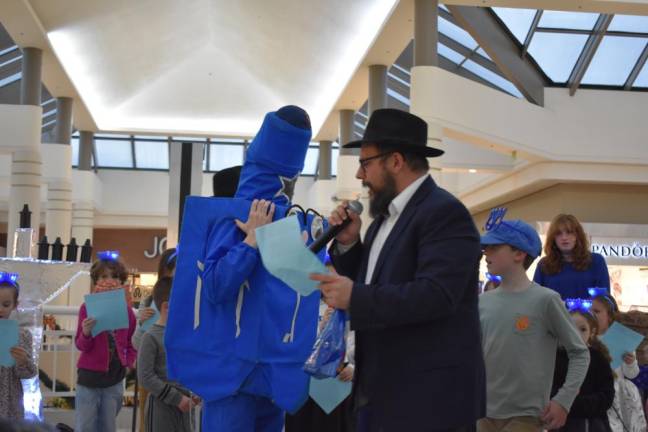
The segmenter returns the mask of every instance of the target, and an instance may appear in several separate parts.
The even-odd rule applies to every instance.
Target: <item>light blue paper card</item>
[[[634,353],[644,338],[643,335],[619,323],[614,323],[601,338],[603,342],[607,347],[610,353],[612,359],[611,368],[615,369],[621,366],[623,360],[622,358],[625,353]]]
[[[18,345],[19,343],[19,332],[18,321],[9,319],[0,319],[0,366],[7,367],[11,367],[15,365],[15,361],[10,353],[10,349]]]
[[[153,316],[147,320],[142,323],[141,324],[141,329],[145,332],[156,322],[157,322],[160,316],[159,312],[155,304],[155,302],[152,302],[150,306],[155,312]]]
[[[93,294],[89,294],[85,296],[85,303],[88,317],[95,318],[97,322],[92,331],[92,336],[94,337],[103,331],[128,328],[129,324],[126,299],[124,289],[119,289]]]
[[[335,378],[318,379],[311,377],[310,381],[309,394],[312,399],[328,414],[329,414],[341,403],[351,394],[352,382],[343,382]]]
[[[305,246],[297,216],[291,216],[260,227],[256,229],[256,237],[263,263],[267,271],[303,296],[307,296],[317,289],[319,282],[308,279],[311,273],[328,273],[327,269],[321,261]]]

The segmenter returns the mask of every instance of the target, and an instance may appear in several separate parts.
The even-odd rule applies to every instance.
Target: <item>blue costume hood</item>
[[[261,128],[248,148],[237,191],[235,197],[249,200],[256,199],[272,200],[275,204],[284,205],[290,205],[295,184],[300,173],[303,169],[305,157],[311,137],[311,128],[305,129],[289,122],[300,115],[307,116],[304,111],[293,113],[290,119],[282,118],[281,111],[266,114]]]

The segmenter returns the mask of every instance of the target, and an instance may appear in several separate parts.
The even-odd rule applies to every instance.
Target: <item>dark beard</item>
[[[396,188],[396,183],[394,177],[388,173],[385,173],[383,178],[384,184],[381,190],[377,190],[372,187],[373,195],[370,200],[369,205],[369,210],[370,214],[374,219],[380,215],[387,216],[389,215],[389,206],[392,201],[398,194]],[[364,184],[365,186],[369,186],[369,184]]]

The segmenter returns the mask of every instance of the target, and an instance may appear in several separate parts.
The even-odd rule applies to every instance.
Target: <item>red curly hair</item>
[[[545,256],[542,261],[542,271],[546,274],[550,275],[559,273],[562,270],[563,262],[562,254],[556,245],[556,238],[561,230],[576,234],[576,243],[572,253],[572,261],[571,263],[576,270],[583,271],[590,266],[592,259],[589,242],[582,226],[575,216],[567,214],[558,214],[552,221],[549,227],[544,247]]]

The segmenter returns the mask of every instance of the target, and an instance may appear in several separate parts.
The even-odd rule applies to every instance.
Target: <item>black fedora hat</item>
[[[439,149],[427,146],[427,123],[417,116],[401,110],[386,108],[388,109],[377,109],[371,114],[362,139],[345,144],[343,148],[358,148],[365,144],[387,145],[404,152],[418,153],[426,157],[437,157],[442,155],[445,151]]]

